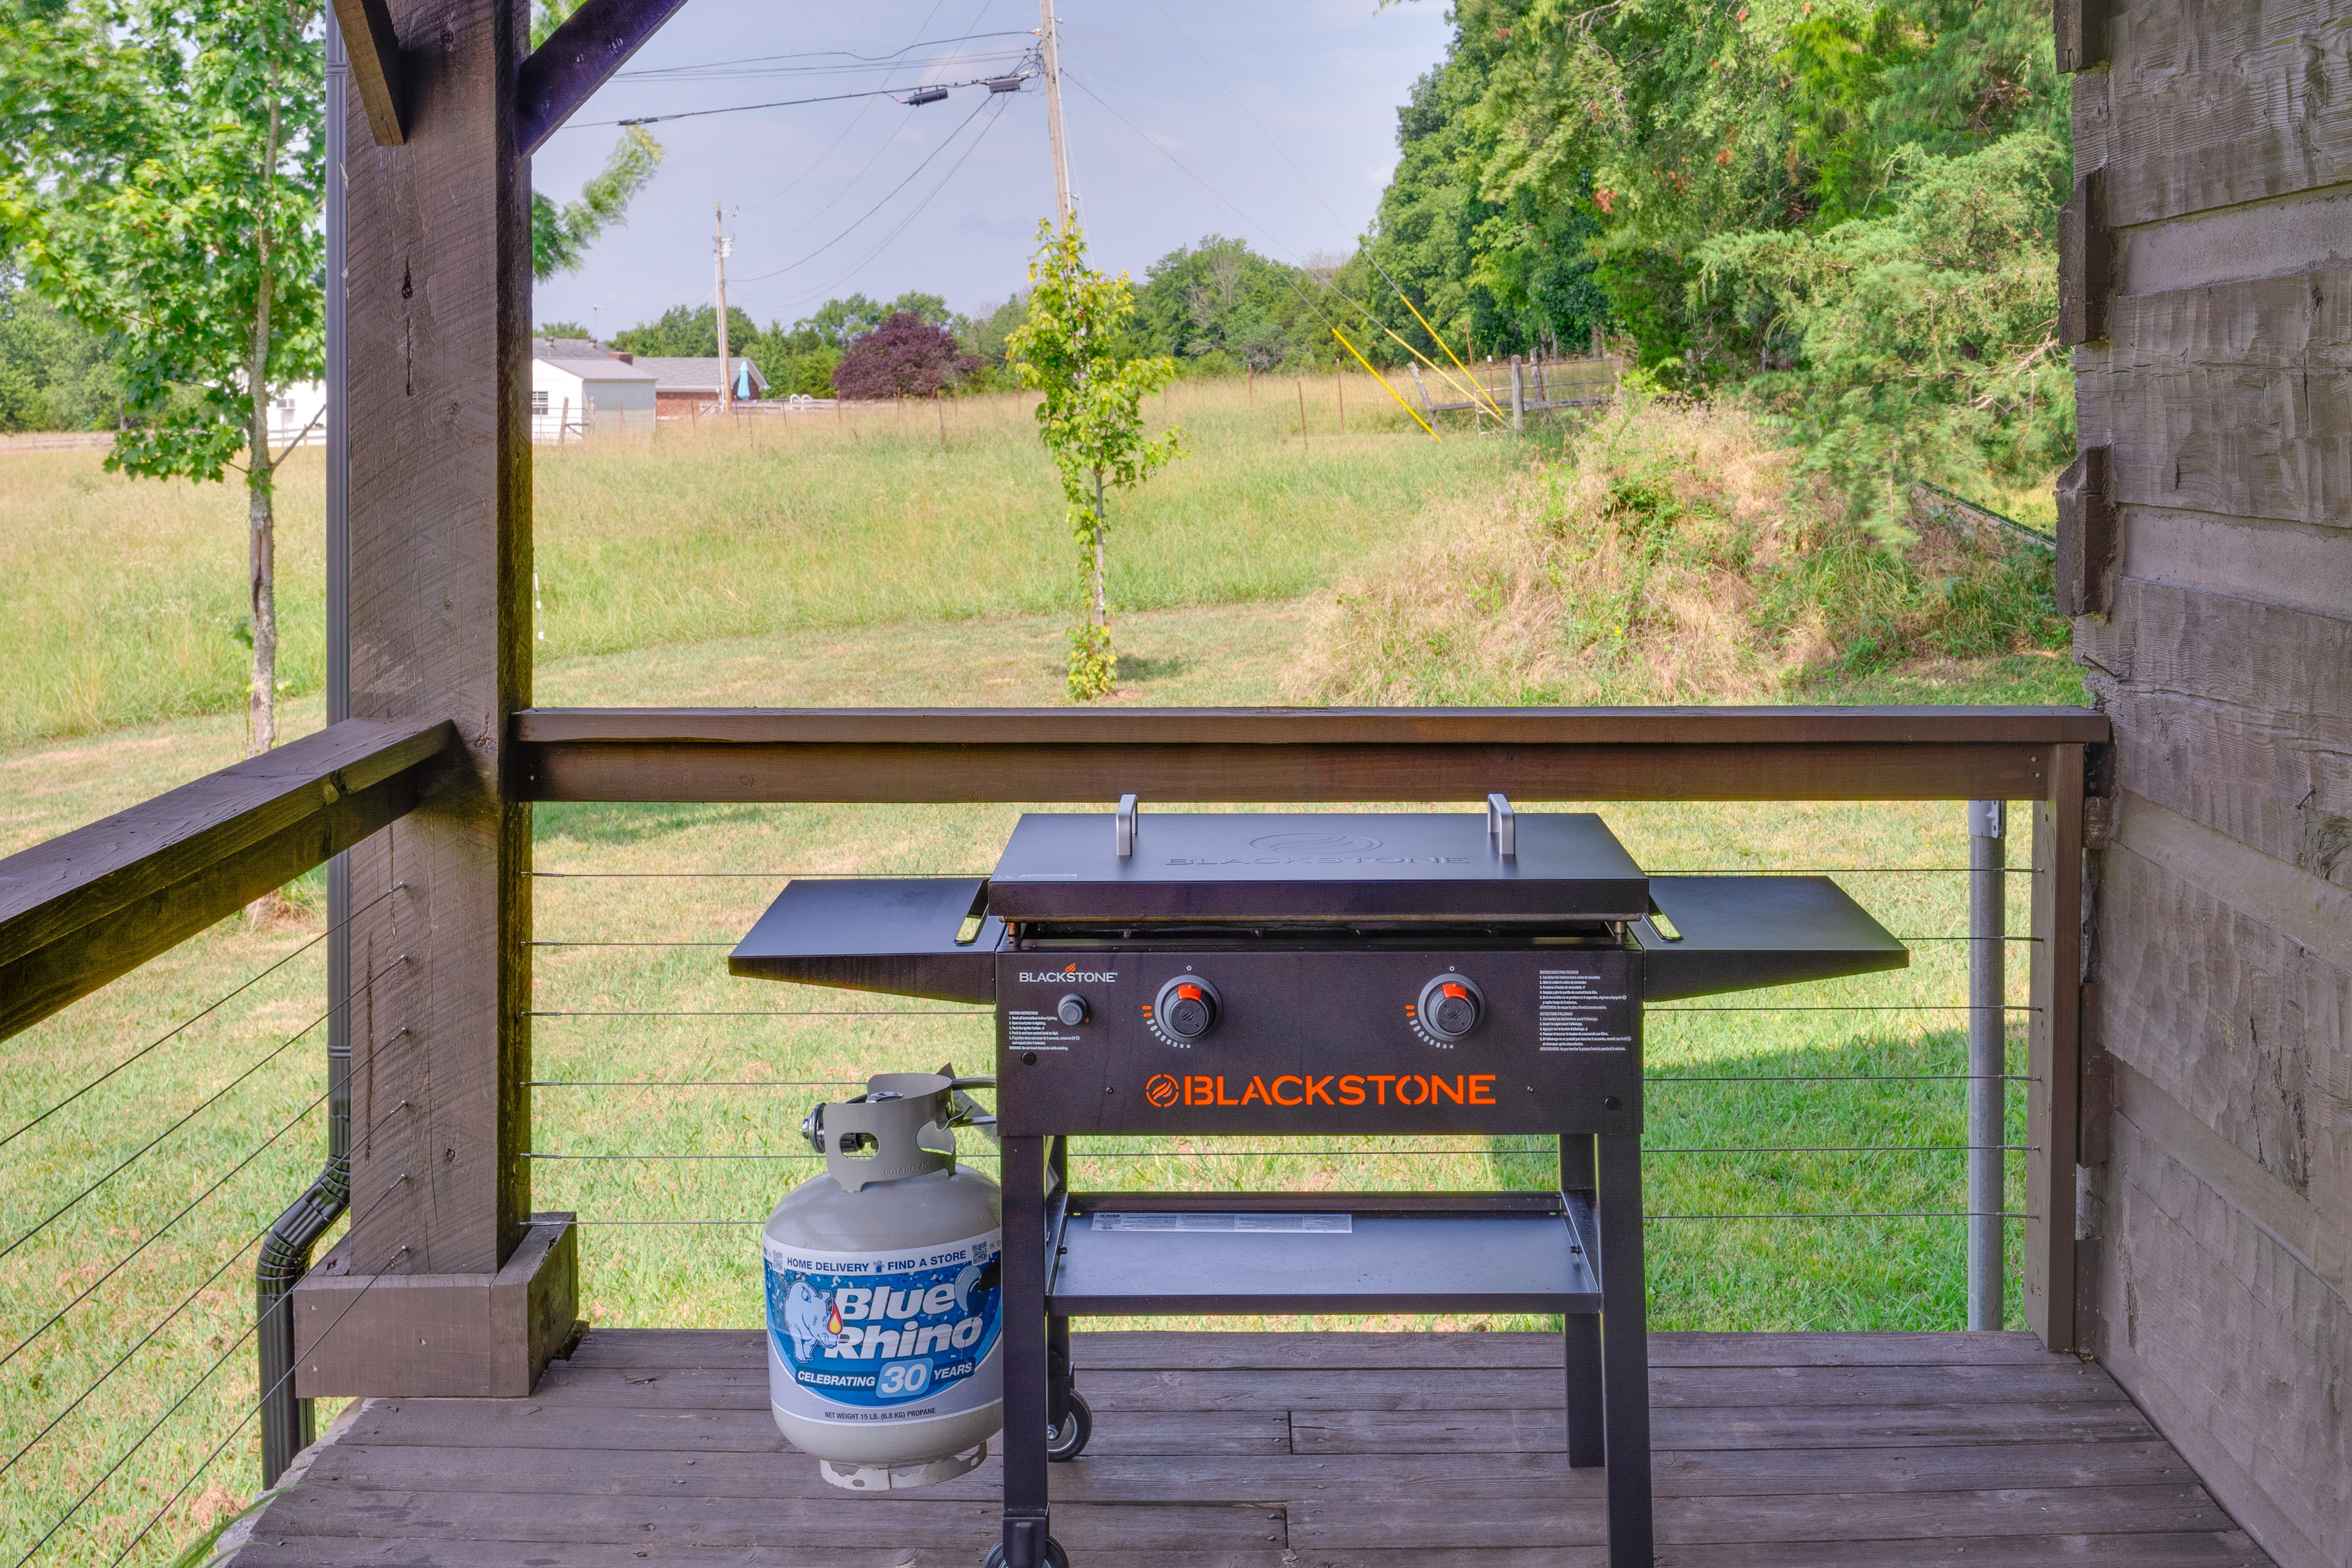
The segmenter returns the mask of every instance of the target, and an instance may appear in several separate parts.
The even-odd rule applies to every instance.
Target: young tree
[[[937,397],[959,377],[981,369],[982,360],[963,351],[952,333],[943,327],[929,324],[910,310],[892,314],[877,329],[853,341],[833,373],[832,383],[839,395],[850,398]]]
[[[534,189],[531,205],[533,277],[540,282],[579,269],[586,250],[605,228],[624,223],[626,205],[650,182],[665,155],[661,143],[641,126],[626,126],[602,170],[585,183],[578,200],[563,205]],[[530,47],[536,49],[577,11],[583,0],[531,0]]]
[[[248,744],[255,754],[276,743],[275,473],[285,454],[270,450],[270,392],[320,373],[323,58],[314,0],[51,0],[17,8],[0,37],[0,242],[16,249],[35,288],[111,342],[127,404],[141,423],[119,434],[106,467],[133,475],[215,480],[240,466],[247,488],[252,652]]]
[[[1131,489],[1183,451],[1183,433],[1175,426],[1149,440],[1143,436],[1142,397],[1171,382],[1176,369],[1168,356],[1118,360],[1116,347],[1134,310],[1133,290],[1125,272],[1110,278],[1087,267],[1083,234],[1073,223],[1055,234],[1050,222],[1040,220],[1040,245],[1029,268],[1028,319],[1008,339],[1008,358],[1024,384],[1045,393],[1036,411],[1042,437],[1059,472],[1071,526],[1090,575],[1090,600],[1072,635],[1067,689],[1080,701],[1108,695],[1116,680],[1116,657],[1111,645],[1107,584],[1107,489]]]
[[[544,193],[534,190],[532,196],[532,267],[535,280],[544,282],[559,275],[579,269],[586,251],[605,228],[624,223],[626,205],[655,176],[665,153],[660,143],[641,126],[629,126],[601,171],[586,182],[577,201],[560,205]]]

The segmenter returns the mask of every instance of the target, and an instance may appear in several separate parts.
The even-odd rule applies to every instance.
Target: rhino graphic
[[[840,1317],[830,1298],[815,1292],[804,1279],[795,1279],[789,1289],[783,1310],[784,1328],[793,1340],[797,1360],[808,1361],[818,1348],[832,1348],[843,1340]]]

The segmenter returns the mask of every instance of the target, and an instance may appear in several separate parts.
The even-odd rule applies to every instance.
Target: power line
[[[883,55],[865,56],[850,50],[808,51],[674,67],[641,68],[618,72],[614,79],[689,79],[730,71],[730,68],[760,66],[771,61],[836,58],[845,58],[867,66],[887,67],[916,48],[968,42],[971,39],[1032,36],[1028,29],[970,33],[958,37],[921,39]],[[848,68],[782,68],[793,70]],[[740,74],[772,74],[765,71],[746,71]]]
[[[1026,71],[1016,71],[992,78],[978,77],[950,83],[923,83],[909,87],[869,89],[751,104],[718,107],[617,119],[604,121],[572,122],[571,128],[622,127],[647,125],[685,119],[811,104],[885,97],[905,103],[915,93],[937,89],[951,90],[972,86],[991,86],[991,98],[1000,95],[993,83],[1008,79],[1026,79]]]
[[[827,293],[861,270],[894,241],[919,216],[954,178],[961,166],[1002,116],[1002,106],[941,178],[940,182],[916,205],[899,225],[848,268],[822,288],[793,298],[796,305],[823,293]]]
[[[874,216],[927,168],[932,161],[971,124],[998,95],[991,94],[977,105],[971,114],[943,140],[902,180],[856,220],[826,242],[795,260],[768,273],[739,278],[739,283],[752,283],[777,277],[797,268],[839,243]]]
[[[770,197],[751,205],[755,211],[767,205],[793,191],[836,152],[864,118],[873,102],[870,99],[862,103],[830,146],[782,188]],[[814,212],[803,216],[803,223],[811,223],[833,208],[846,193],[859,183],[889,147],[894,137],[885,137],[856,175]],[[918,32],[927,29],[946,0],[936,0]],[[982,10],[973,16],[974,26],[986,15],[991,0],[982,0]],[[968,33],[965,37],[1003,35]],[[910,43],[909,49],[919,46]]]

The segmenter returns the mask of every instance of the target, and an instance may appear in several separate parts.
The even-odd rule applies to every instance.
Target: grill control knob
[[[1214,1027],[1220,1016],[1221,1001],[1214,987],[1205,980],[1187,974],[1171,980],[1160,989],[1154,1006],[1154,1016],[1164,1031],[1176,1038],[1188,1041],[1201,1038]]]
[[[1088,1005],[1083,996],[1074,993],[1063,995],[1057,1003],[1055,1012],[1058,1020],[1065,1026],[1075,1026],[1087,1023],[1090,1012]]]
[[[1459,973],[1450,973],[1431,979],[1422,990],[1416,1014],[1428,1032],[1443,1040],[1458,1040],[1475,1031],[1484,1016],[1483,994],[1475,984]]]

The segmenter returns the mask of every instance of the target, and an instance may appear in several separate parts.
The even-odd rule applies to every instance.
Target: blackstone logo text
[[[1145,1084],[1145,1099],[1157,1109],[1181,1106],[1238,1107],[1243,1106],[1296,1107],[1306,1105],[1345,1107],[1400,1105],[1409,1107],[1444,1103],[1494,1106],[1496,1075],[1282,1075],[1269,1080],[1254,1074],[1235,1093],[1234,1081],[1223,1076],[1183,1076],[1157,1073]]]
[[[1069,969],[1037,973],[1021,972],[1017,979],[1023,983],[1056,983],[1077,982],[1102,984],[1115,984],[1118,977],[1118,972],[1084,972],[1073,966]]]

